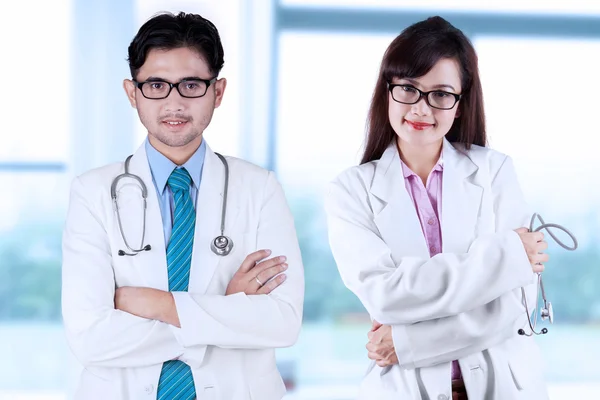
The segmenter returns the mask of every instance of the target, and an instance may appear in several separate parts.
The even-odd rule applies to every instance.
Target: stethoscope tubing
[[[117,222],[122,239],[129,252],[122,250],[117,251],[120,256],[134,256],[142,252],[151,250],[151,244],[143,245],[145,237],[146,229],[147,200],[148,192],[147,187],[140,177],[129,172],[129,164],[133,155],[129,155],[125,161],[124,166],[124,173],[114,178],[111,184],[110,192],[114,210],[117,216]],[[122,220],[120,214],[118,202],[117,186],[119,181],[125,178],[134,179],[140,187],[143,201],[143,219],[142,236],[139,248],[132,248],[126,238],[123,228]],[[229,166],[225,157],[218,153],[215,153],[223,163],[225,171],[220,229],[220,235],[214,239],[211,244],[211,250],[216,254],[220,256],[225,256],[229,254],[233,247],[233,241],[228,237],[224,235],[226,216],[226,211],[229,181]]]

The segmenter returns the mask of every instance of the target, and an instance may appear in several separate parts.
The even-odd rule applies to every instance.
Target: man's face
[[[209,85],[204,96],[195,98],[182,97],[175,87],[167,97],[162,99],[151,99],[144,96],[154,96],[162,89],[169,89],[167,83],[176,83],[187,80],[179,86],[184,95],[193,93],[195,86],[193,79],[209,80],[213,78],[208,65],[200,54],[192,48],[183,47],[169,50],[162,50],[154,49],[149,52],[145,62],[137,74],[136,81],[141,82],[152,81],[144,85],[143,92],[130,80],[124,80],[124,87],[132,106],[137,109],[140,120],[147,130],[153,145],[160,147],[175,148],[200,145],[202,138],[202,134],[211,121],[214,109],[220,105],[226,85],[226,79],[220,79]],[[185,92],[188,88],[190,93]]]

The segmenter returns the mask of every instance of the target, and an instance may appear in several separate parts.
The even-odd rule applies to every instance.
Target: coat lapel
[[[374,220],[384,241],[392,251],[392,256],[400,257],[407,256],[430,257],[415,207],[406,188],[399,156],[396,146],[393,144],[388,147],[375,167],[375,173],[370,192],[381,201],[381,205],[373,204],[373,210],[375,215]]]
[[[414,204],[407,192],[397,147],[393,143],[386,150],[377,164],[370,192],[382,202],[378,204],[373,204],[374,220],[383,239],[397,257],[414,256],[429,258],[429,253],[426,242]],[[474,174],[478,171],[478,167],[464,154],[444,138],[443,149],[442,218],[441,219],[443,252],[466,253],[473,240],[481,204],[483,189],[472,181]]]
[[[189,291],[196,293],[206,293],[209,284],[220,261],[226,257],[216,255],[211,249],[211,242],[220,234],[221,217],[225,175],[225,169],[223,164],[216,154],[207,146],[200,187],[196,203],[196,221]],[[226,217],[227,222],[225,235],[229,236],[230,232],[228,229],[237,216],[237,209],[234,205],[231,180],[230,183]]]
[[[144,183],[147,189],[147,202],[144,245],[151,244],[151,250],[142,252],[131,258],[134,266],[143,277],[146,286],[162,290],[168,290],[168,277],[166,261],[166,255],[163,226],[161,212],[144,145],[142,145],[132,157],[129,168],[130,173],[138,176]],[[135,195],[138,201],[124,201],[124,205],[119,206],[124,229],[129,226],[138,229],[138,233],[131,236],[134,240],[132,246],[139,246],[140,233],[144,225],[143,216],[143,205],[140,201],[141,195],[139,188],[127,190],[127,198]],[[126,179],[130,184],[132,179]]]
[[[473,182],[474,177],[478,170],[477,165],[473,163],[469,157],[444,139],[443,150],[443,159],[444,165],[442,193],[442,219],[441,223],[442,233],[443,251],[453,253],[466,253],[475,237],[477,223],[480,210],[483,192],[483,188]]]

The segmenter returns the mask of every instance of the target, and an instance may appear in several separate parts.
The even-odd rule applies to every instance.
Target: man
[[[217,28],[199,15],[164,13],[145,22],[129,47],[129,62],[132,78],[124,81],[125,92],[148,132],[147,140],[129,160],[92,170],[74,179],[63,241],[63,284],[62,301],[64,322],[70,347],[84,367],[75,398],[88,400],[163,399],[281,399],[286,390],[275,364],[275,348],[294,345],[301,326],[304,285],[303,268],[292,217],[281,188],[272,173],[232,156],[221,160],[202,137],[224,95],[227,80],[217,77],[223,65],[223,51]]]

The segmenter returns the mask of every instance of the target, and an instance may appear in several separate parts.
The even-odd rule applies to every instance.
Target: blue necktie
[[[195,212],[189,191],[191,180],[189,173],[183,168],[178,168],[172,172],[167,182],[173,194],[174,202],[173,225],[171,236],[167,249],[167,260],[169,291],[188,291],[188,286],[194,236],[195,220]],[[196,396],[192,373],[188,365],[178,360],[171,360],[163,364],[158,386],[157,395],[157,400],[193,400]]]

